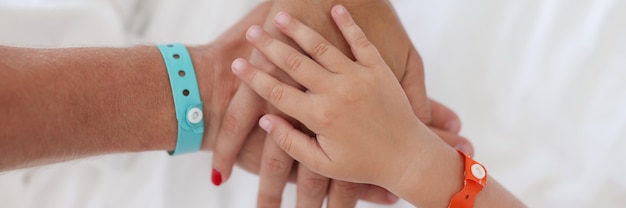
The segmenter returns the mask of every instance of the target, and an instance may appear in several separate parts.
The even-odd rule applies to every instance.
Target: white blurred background
[[[489,167],[490,173],[531,207],[623,207],[626,202],[626,112],[626,1],[596,0],[569,1],[559,0],[498,1],[494,0],[460,1],[394,0],[394,4],[406,28],[424,60],[429,95],[454,109],[464,122],[462,133],[474,142],[477,159]],[[237,169],[228,183],[216,189],[210,182],[210,152],[171,158],[163,152],[148,153],[111,155],[10,172],[0,173],[0,207],[14,208],[69,207],[93,208],[112,207],[254,207],[259,178]],[[121,46],[175,42],[197,44],[211,41],[253,7],[259,0],[177,0],[0,0],[0,45],[39,47],[94,46]],[[294,207],[296,189],[291,184],[284,194],[284,207]],[[380,207],[360,202],[358,207]],[[400,203],[392,207],[411,207],[405,203]]]

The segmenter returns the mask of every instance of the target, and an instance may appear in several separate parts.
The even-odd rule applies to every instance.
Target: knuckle
[[[370,91],[366,89],[374,89],[373,87],[368,84],[367,83],[367,79],[363,78],[360,78],[362,82],[354,83],[348,87],[342,87],[338,89],[338,94],[342,95],[340,100],[341,104],[352,104],[360,101],[364,96],[366,97],[369,95]]]
[[[316,57],[321,57],[328,51],[330,47],[329,43],[328,43],[324,41],[321,42],[315,46],[313,53],[315,56]]]
[[[228,135],[232,136],[237,135],[238,132],[240,132],[241,128],[236,115],[229,113],[227,113],[224,118],[222,122],[222,130]]]
[[[265,163],[265,168],[266,166],[267,170],[274,173],[279,172],[284,172],[289,171],[290,167],[289,169],[290,164],[288,162],[275,157],[270,157]]]
[[[357,47],[363,48],[370,47],[372,44],[364,34],[358,34],[354,41],[354,45]]]
[[[298,187],[302,188],[304,194],[310,196],[317,196],[324,195],[327,190],[328,183],[328,179],[325,178],[312,176],[313,177],[305,177],[302,181],[298,183]]]
[[[277,102],[281,101],[284,92],[284,88],[280,85],[275,85],[270,89],[269,96],[269,100],[272,102]]]
[[[352,106],[355,104],[356,104],[360,103],[361,99],[361,98],[358,94],[354,93],[346,93],[344,94],[343,95],[343,102],[345,105],[346,106]]]
[[[288,153],[291,152],[293,141],[291,140],[288,132],[284,132],[286,133],[282,133],[277,136],[277,142],[279,146],[282,149],[286,152]]]
[[[341,181],[335,181],[337,180],[333,181],[332,186],[331,188],[337,193],[342,195],[343,196],[353,196],[351,197],[358,196],[360,193],[360,185],[356,183],[353,183]]]
[[[333,126],[336,117],[336,113],[334,111],[330,110],[321,110],[317,115],[317,122],[320,126],[322,128],[326,128],[332,126]]]
[[[294,71],[298,69],[301,65],[303,61],[303,56],[297,53],[293,53],[289,55],[286,60],[286,68],[289,70]]]

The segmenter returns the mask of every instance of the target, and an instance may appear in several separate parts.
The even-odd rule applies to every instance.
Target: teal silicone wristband
[[[176,116],[178,123],[178,133],[176,146],[174,151],[169,151],[169,155],[178,155],[198,151],[201,147],[204,129],[203,108],[195,72],[191,58],[185,46],[181,44],[170,44],[166,45],[157,45],[163,57],[168,73],[176,111]]]

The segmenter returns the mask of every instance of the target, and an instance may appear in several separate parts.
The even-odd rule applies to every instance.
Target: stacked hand
[[[518,199],[487,174],[483,166],[458,154],[456,150],[447,144],[413,114],[411,104],[405,92],[375,46],[368,39],[343,6],[339,5],[332,8],[332,17],[351,48],[354,58],[346,56],[314,30],[283,12],[276,15],[274,24],[304,50],[305,55],[293,47],[273,37],[258,26],[251,26],[247,33],[247,38],[268,60],[304,87],[295,87],[259,69],[244,59],[237,59],[232,64],[232,71],[249,87],[282,112],[303,124],[311,132],[304,132],[301,127],[297,128],[285,116],[269,113],[260,118],[259,126],[268,132],[273,141],[285,152],[315,173],[331,178],[357,183],[378,185],[401,197],[417,207],[525,207]],[[328,207],[338,205],[329,203]],[[298,204],[304,206],[313,204]],[[340,204],[346,206],[355,204]]]
[[[394,203],[398,198],[378,186],[357,184],[329,179],[299,165],[270,139],[266,139],[266,132],[256,126],[258,119],[266,113],[282,115],[300,130],[309,131],[303,125],[281,113],[232,74],[230,64],[238,57],[250,57],[251,62],[273,76],[301,90],[306,89],[279,68],[272,61],[271,57],[265,56],[253,48],[246,39],[246,30],[253,25],[260,25],[267,19],[265,28],[275,35],[281,34],[275,27],[272,16],[279,11],[289,11],[302,16],[331,42],[317,48],[316,54],[322,54],[333,44],[348,57],[354,58],[339,30],[331,24],[328,12],[332,3],[347,2],[365,31],[380,48],[383,56],[401,87],[406,93],[415,114],[432,127],[449,145],[470,145],[468,141],[456,135],[461,125],[455,114],[436,102],[427,100],[424,88],[421,60],[401,26],[390,4],[385,0],[275,0],[264,2],[212,43],[188,48],[196,73],[201,96],[204,101],[205,134],[202,149],[215,151],[213,181],[218,185],[230,177],[232,165],[236,162],[245,169],[260,175],[259,206],[279,207],[283,188],[288,180],[298,182],[298,206],[320,207],[327,195],[329,206],[350,207],[360,198],[379,203]],[[4,136],[0,146],[4,148],[0,163],[0,171],[33,166],[115,152],[135,152],[157,150],[171,150],[176,146],[177,124],[168,77],[163,60],[156,47],[38,49],[0,46],[2,71],[0,93],[6,102],[1,102],[3,120],[0,131]],[[34,125],[40,127],[34,132],[27,128]],[[279,39],[289,42],[287,36],[279,35]],[[304,113],[315,109],[299,108]],[[50,109],[42,113],[36,109]]]
[[[216,83],[224,83],[213,89],[223,88],[221,92],[212,96],[211,101],[214,106],[211,110],[208,143],[205,139],[205,149],[215,150],[213,165],[215,169],[213,179],[218,184],[227,180],[231,173],[233,164],[238,160],[240,166],[261,176],[261,190],[259,190],[259,206],[279,206],[284,185],[289,179],[298,181],[298,205],[319,206],[328,193],[329,205],[352,206],[359,197],[378,203],[395,203],[394,197],[388,198],[388,192],[378,187],[367,185],[362,185],[328,179],[317,174],[302,166],[293,166],[293,160],[273,142],[265,139],[266,133],[256,126],[259,117],[267,113],[280,113],[272,105],[265,101],[245,85],[237,85],[226,64],[220,64]],[[376,46],[383,46],[380,50],[384,59],[406,93],[414,113],[445,141],[451,145],[468,147],[469,142],[463,138],[456,135],[460,129],[460,122],[454,113],[434,101],[427,99],[423,81],[423,72],[421,60],[404,31],[391,6],[387,1],[371,1],[356,9],[355,13],[363,13],[355,17]],[[309,5],[312,1],[298,1],[298,5],[290,1],[278,1],[274,2],[271,15],[279,10],[300,11],[295,13],[305,17],[319,31],[345,54],[352,58],[349,48],[338,29],[329,24],[328,10],[330,5]],[[269,3],[265,3],[215,42],[215,54],[222,54],[224,62],[231,61],[236,57],[244,56],[251,49],[243,38],[247,27],[254,24],[259,24],[259,17],[267,14]],[[291,85],[304,89],[256,50],[249,59],[254,65]],[[273,18],[268,18],[265,28],[280,39],[294,45],[275,28]],[[472,153],[471,144],[467,153]],[[235,85],[240,87],[235,92]],[[292,120],[293,125],[300,125]],[[316,6],[320,9],[309,9]]]

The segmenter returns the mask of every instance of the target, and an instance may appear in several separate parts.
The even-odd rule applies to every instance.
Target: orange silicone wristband
[[[487,180],[487,171],[485,167],[481,164],[472,159],[471,157],[460,151],[457,151],[461,154],[465,161],[464,164],[464,186],[462,190],[453,196],[449,204],[449,208],[470,208],[474,207],[475,198],[479,192],[483,189],[486,184]]]

